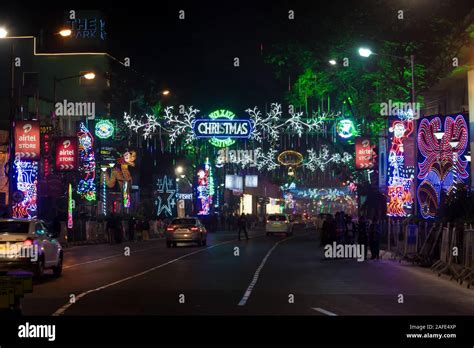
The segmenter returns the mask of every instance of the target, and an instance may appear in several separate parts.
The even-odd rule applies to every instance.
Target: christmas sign
[[[22,160],[39,160],[40,154],[40,127],[38,121],[17,121],[15,127],[15,157],[16,157]]]
[[[61,171],[71,171],[77,169],[77,159],[78,155],[77,142],[77,138],[73,137],[64,137],[57,140],[56,146],[56,170]]]
[[[356,138],[355,145],[356,158],[355,163],[356,169],[360,170],[369,169],[374,167],[373,157],[374,159],[374,146],[370,145],[370,139],[358,137],[360,138]]]

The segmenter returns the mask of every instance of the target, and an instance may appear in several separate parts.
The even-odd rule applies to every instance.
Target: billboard
[[[40,154],[40,127],[38,121],[17,121],[15,125],[15,157],[21,160],[39,160]]]
[[[225,188],[227,189],[239,191],[243,191],[243,177],[238,175],[226,175],[225,178]]]
[[[56,170],[61,171],[72,171],[77,169],[77,159],[78,155],[77,138],[75,137],[62,137],[57,140],[56,145]]]
[[[246,175],[245,178],[245,187],[251,188],[255,188],[258,187],[258,176],[256,175]]]
[[[355,152],[356,156],[355,161],[355,166],[357,170],[361,170],[370,169],[374,167],[374,146],[371,145],[369,139],[361,137],[357,137],[355,141]]]

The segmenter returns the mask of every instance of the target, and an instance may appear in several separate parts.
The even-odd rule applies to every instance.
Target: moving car
[[[284,233],[288,236],[293,234],[293,228],[288,216],[284,214],[273,214],[268,216],[266,222],[265,227],[266,235],[269,236],[275,233]]]
[[[293,227],[294,228],[303,229],[306,227],[306,223],[302,214],[294,214],[290,216],[290,222],[292,223]]]
[[[58,236],[49,232],[44,221],[36,219],[0,219],[0,271],[9,271],[17,269],[32,271],[35,277],[40,278],[43,276],[46,269],[51,269],[55,277],[61,276],[63,265],[63,251],[61,245],[56,239]]]
[[[198,218],[193,218],[188,217],[184,218],[180,218],[174,219],[171,223],[166,229],[165,236],[166,234],[166,241],[167,247],[176,247],[178,242],[186,242],[197,243],[199,246],[207,244],[207,231],[203,224],[199,220]]]

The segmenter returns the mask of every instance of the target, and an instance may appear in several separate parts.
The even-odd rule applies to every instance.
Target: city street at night
[[[54,7],[16,3],[0,4],[0,348],[47,344],[92,346],[106,344],[136,346],[151,344],[312,344],[387,345],[396,344],[473,346],[474,308],[474,135],[474,12],[473,0],[291,0],[220,2],[163,1],[158,3],[96,4],[93,9],[73,0]]]
[[[25,315],[471,315],[474,311],[474,300],[472,291],[433,276],[429,271],[388,259],[359,262],[355,260],[324,260],[324,255],[314,232],[302,231],[291,237],[279,236],[267,237],[258,232],[252,233],[250,240],[237,241],[233,232],[218,232],[210,237],[209,246],[200,248],[184,245],[167,250],[163,239],[132,244],[130,256],[124,256],[123,250],[128,244],[121,246],[100,245],[76,247],[66,251],[68,261],[64,266],[64,273],[61,279],[47,277],[35,286],[35,292],[25,297],[23,308]],[[76,303],[66,307],[72,294],[76,296]],[[404,304],[398,303],[398,294],[404,294]],[[240,256],[234,256],[234,247],[240,248]],[[179,303],[181,293],[186,302]],[[294,303],[290,303],[290,295],[294,295]],[[264,258],[271,253],[264,263]]]

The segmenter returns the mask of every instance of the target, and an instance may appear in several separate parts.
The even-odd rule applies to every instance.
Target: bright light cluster
[[[12,210],[14,218],[35,218],[37,215],[37,194],[38,172],[38,162],[34,161],[23,161],[17,158],[14,162],[17,180],[16,186],[17,190],[21,192],[23,196],[22,200],[14,204]]]
[[[465,182],[469,177],[468,166],[468,162],[464,157],[469,140],[467,124],[464,115],[457,115],[456,117],[446,116],[444,120],[444,134],[438,139],[435,134],[442,131],[442,121],[440,117],[435,117],[430,120],[426,118],[422,119],[419,125],[418,132],[418,148],[424,159],[418,163],[419,170],[417,178],[422,182],[418,185],[417,194],[421,216],[424,218],[435,218],[440,202],[441,190],[444,190],[448,195],[455,190],[455,184]]]
[[[203,169],[200,169],[197,174],[197,188],[198,210],[198,215],[209,215],[211,210],[212,202],[213,198],[213,194],[214,186],[209,160],[207,159]]]
[[[406,120],[394,119],[389,127],[389,131],[393,134],[391,138],[391,145],[388,157],[388,171],[387,194],[388,198],[387,209],[387,216],[396,217],[410,216],[413,203],[412,190],[414,175],[414,168],[406,166],[405,161],[405,146],[408,138],[414,130],[414,120]]]
[[[84,123],[80,122],[80,129],[78,133],[79,151],[79,171],[82,176],[78,184],[77,191],[81,197],[89,201],[96,201],[96,191],[95,178],[96,164],[93,144],[94,146],[94,140],[92,135]]]

